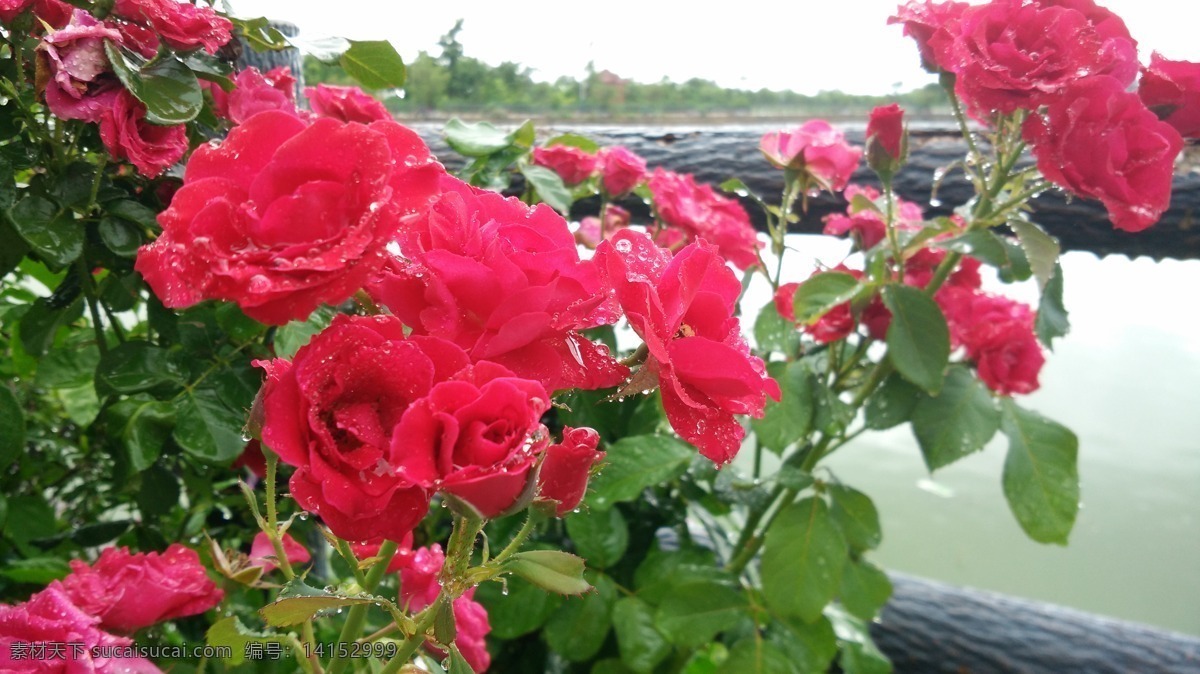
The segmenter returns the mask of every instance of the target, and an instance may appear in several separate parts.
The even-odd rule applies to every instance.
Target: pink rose
[[[602,179],[601,183],[605,193],[612,198],[618,198],[631,191],[646,179],[647,171],[645,159],[621,146],[603,148],[599,153],[598,157]]]
[[[744,208],[735,200],[715,193],[711,186],[698,184],[692,175],[670,172],[659,167],[648,182],[658,214],[666,225],[682,234],[677,240],[680,246],[701,238],[717,246],[722,257],[744,271],[758,264],[758,250],[762,246]],[[673,242],[657,238],[657,243],[663,246]]]
[[[713,247],[702,240],[685,247],[674,256],[657,246],[645,235],[626,229],[597,248],[596,257],[608,275],[631,327],[641,337],[649,351],[645,363],[632,380],[641,391],[658,382],[667,419],[680,437],[698,447],[702,454],[720,466],[730,461],[737,453],[745,431],[734,415],[761,416],[768,396],[778,401],[781,392],[776,382],[767,376],[762,360],[750,354],[734,312],[742,285]]]
[[[964,2],[939,2],[932,0],[921,2],[911,1],[899,7],[896,14],[888,19],[888,24],[903,24],[903,35],[911,37],[917,42],[923,68],[932,73],[954,70],[950,52],[959,30],[958,22],[963,12],[969,5]]]
[[[992,111],[1008,114],[1018,109],[1035,110],[1047,97],[1080,80],[1100,75],[1111,75],[1122,88],[1131,83],[1137,72],[1136,44],[1119,23],[1110,20],[1094,23],[1087,6],[1091,1],[1050,3],[1028,3],[1023,0],[997,0],[964,9],[960,18],[959,35],[952,48],[951,69],[956,75],[956,91],[975,117],[985,120]]]
[[[69,25],[63,28],[47,34],[37,48],[51,76],[45,87],[46,102],[52,113],[62,119],[76,119],[94,123],[101,121],[104,111],[112,108],[120,86],[112,71],[104,49],[105,39],[121,44],[122,36],[115,28],[100,22],[83,10],[76,10]]]
[[[538,498],[556,502],[556,515],[561,517],[576,508],[583,500],[592,468],[604,458],[605,452],[597,450],[600,435],[592,428],[580,428],[564,427],[561,442],[549,446],[546,450],[538,475]]]
[[[883,215],[873,208],[856,206],[855,198],[860,196],[869,201],[877,203],[881,195],[874,187],[852,184],[847,186],[843,195],[849,204],[844,214],[830,214],[824,218],[825,225],[823,233],[828,235],[854,238],[860,250],[871,249],[886,237],[886,226]],[[894,196],[895,218],[895,226],[900,230],[919,228],[924,217],[920,206]]]
[[[209,579],[197,553],[179,544],[172,544],[164,553],[130,553],[126,547],[107,547],[93,565],[77,560],[71,561],[71,573],[62,580],[63,589],[75,604],[89,614],[99,617],[102,628],[128,633],[166,621],[202,613],[218,605],[224,596],[222,591]]]
[[[1032,146],[1038,168],[1046,178],[1081,196],[1098,199],[1103,203],[1115,227],[1127,231],[1140,231],[1154,224],[1169,206],[1175,160],[1182,148],[1182,138],[1173,127],[1157,118],[1135,94],[1126,92],[1121,81],[1108,77],[1090,77],[1072,83],[1049,102],[1046,114],[1029,117],[1024,128],[1024,137]]]
[[[42,674],[162,674],[160,670],[145,658],[92,658],[93,649],[117,649],[131,646],[133,640],[103,632],[99,626],[100,618],[86,612],[74,603],[60,582],[56,581],[24,603],[12,606],[0,605],[0,671]],[[43,658],[34,658],[29,648],[36,643],[46,644]],[[18,655],[23,647],[27,656],[22,658]],[[149,595],[147,599],[154,601],[154,595]],[[50,644],[62,644],[60,649]]]
[[[171,0],[116,0],[112,10],[115,16],[150,27],[168,44],[175,49],[188,50],[203,46],[208,53],[213,54],[231,39],[233,26],[229,20],[215,13],[210,7]]]
[[[597,171],[599,164],[596,156],[576,147],[564,145],[554,145],[554,146],[534,148],[532,154],[533,163],[550,169],[559,175],[567,186],[574,186],[587,180]]]
[[[143,176],[154,178],[180,160],[189,147],[185,125],[163,126],[152,124],[146,120],[146,107],[127,90],[122,89],[112,100],[112,106],[101,113],[100,124],[100,136],[105,147],[114,159],[130,161]]]
[[[330,117],[346,122],[357,122],[365,124],[382,120],[391,120],[392,116],[382,102],[357,87],[328,85],[320,82],[316,87],[305,87],[304,92],[313,111],[320,116]]]
[[[609,204],[605,212],[606,226],[602,228],[600,217],[588,216],[581,219],[579,227],[574,234],[577,243],[593,250],[598,246],[601,240],[609,238],[621,229],[629,226],[631,221],[631,214],[625,209],[615,204]]]
[[[491,630],[486,609],[474,600],[475,588],[471,588],[452,602],[456,631],[455,644],[473,670],[478,673],[484,672],[490,665],[491,658],[486,648],[486,636]],[[399,598],[401,605],[407,607],[410,612],[417,612],[432,604],[437,598],[442,588],[438,581],[445,561],[444,553],[438,544],[416,550],[408,567],[401,570],[401,580]]]
[[[257,68],[249,67],[237,73],[234,79],[235,87],[231,92],[225,92],[221,87],[209,82],[201,82],[213,98],[214,114],[238,124],[243,123],[257,113],[269,110],[277,110],[299,117],[294,98],[295,79],[287,67],[276,67],[264,75]]]
[[[410,405],[428,394],[434,385],[468,365],[466,354],[446,341],[425,337],[405,338],[403,326],[393,316],[357,317],[337,315],[331,325],[298,351],[291,362],[281,359],[258,363],[268,374],[260,394],[264,416],[262,441],[296,470],[289,481],[292,495],[302,507],[320,516],[333,533],[346,540],[363,541],[379,537],[401,541],[426,514],[430,497],[428,491],[397,473],[400,463],[392,448],[394,430]]]
[[[968,358],[974,361],[980,379],[991,389],[1002,395],[1025,394],[1033,392],[1039,387],[1038,376],[1046,360],[1034,330],[1035,314],[1029,306],[1002,296],[988,294],[972,288],[949,286],[938,292],[936,299],[947,319],[953,345],[964,348]]]
[[[803,330],[812,336],[817,343],[825,344],[844,339],[854,331],[857,324],[848,301],[834,307],[823,315],[813,324],[803,326]],[[788,283],[780,286],[774,297],[775,306],[780,315],[793,322],[796,321],[794,306],[794,295],[804,283]],[[822,273],[836,272],[848,274],[858,279],[864,277],[861,271],[850,269],[843,265],[838,266],[825,272],[818,272],[809,277],[808,282]]]
[[[519,376],[541,382],[548,390],[605,388],[620,383],[629,372],[602,347],[583,336],[581,331],[618,320],[594,263],[582,261],[566,221],[546,205],[532,206],[472,187],[447,175],[441,182],[442,193],[427,214],[413,223],[400,238],[401,254],[367,290],[417,334],[428,334],[451,340],[470,353],[473,360],[486,360],[501,364]]]
[[[1150,65],[1143,69],[1138,91],[1140,98],[1158,117],[1172,126],[1185,138],[1200,138],[1200,63],[1168,60],[1156,52],[1151,55]]]
[[[846,143],[843,133],[835,129],[826,120],[812,120],[789,132],[783,131],[770,132],[764,135],[760,142],[760,149],[764,155],[774,166],[803,173],[819,183],[822,187],[835,192],[844,189],[860,160],[862,151]]]
[[[254,537],[249,555],[250,565],[262,567],[264,575],[278,567],[276,551],[266,532],[259,531]],[[287,560],[290,564],[302,564],[310,561],[311,556],[308,550],[287,533],[282,536],[282,542]]]
[[[444,171],[415,132],[393,122],[376,122],[368,126],[321,118],[310,124],[284,112],[266,110],[233,129],[222,144],[201,146],[187,163],[184,184],[158,219],[164,230],[156,241],[140,249],[135,267],[167,307],[182,308],[211,297],[236,302],[248,316],[272,325],[306,319],[320,304],[341,302],[351,296],[385,261],[385,247],[405,221],[422,211],[437,191],[437,179]]]
[[[391,453],[400,476],[422,488],[447,494],[470,506],[483,517],[491,519],[523,506],[531,496],[532,468],[548,441],[548,431],[539,421],[550,405],[550,396],[541,384],[514,376],[506,368],[483,360],[432,387],[428,395],[414,402],[405,412],[392,438]]]

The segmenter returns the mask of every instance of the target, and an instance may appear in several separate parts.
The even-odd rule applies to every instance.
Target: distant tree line
[[[553,82],[535,81],[531,68],[509,61],[494,66],[464,54],[463,46],[457,38],[463,24],[462,19],[438,42],[442,52],[436,56],[423,51],[408,65],[407,82],[402,94],[389,91],[383,98],[391,111],[408,116],[439,116],[462,113],[570,116],[638,117],[685,114],[708,116],[766,117],[789,115],[861,116],[877,104],[899,101],[914,118],[949,115],[945,94],[935,83],[913,91],[884,96],[851,95],[838,91],[824,91],[812,96],[789,91],[727,89],[707,80],[694,78],[681,83],[665,80],[655,83],[635,82],[589,64],[585,79],[562,77]],[[304,74],[306,83],[352,84],[350,79],[340,68],[307,55],[304,60]]]

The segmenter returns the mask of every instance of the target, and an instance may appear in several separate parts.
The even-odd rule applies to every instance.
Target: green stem
[[[398,548],[398,544],[391,540],[384,540],[379,551],[379,559],[366,574],[365,583],[362,588],[365,593],[372,593],[386,572],[388,567]],[[339,636],[338,644],[346,644],[356,641],[363,630],[370,604],[360,604],[350,608],[345,622]],[[338,674],[344,671],[350,663],[350,658],[343,656],[339,649],[335,649],[335,657],[330,661],[327,671],[331,674]]]
[[[265,488],[266,492],[267,528],[265,532],[271,543],[276,556],[279,569],[289,581],[295,578],[295,573],[287,556],[278,527],[276,480],[278,457],[272,450],[266,448],[263,452],[266,462]],[[294,654],[297,659],[302,660],[301,653],[307,653],[309,666],[315,674],[319,674],[323,671],[315,652],[315,633],[311,619],[302,622],[302,642],[306,647]]]
[[[490,560],[488,565],[492,566],[501,564],[518,551],[534,530],[542,518],[536,514],[535,509],[529,509],[526,519],[521,528],[507,546],[497,555]]]
[[[379,674],[393,674],[409,661],[414,653],[427,638],[426,634],[437,616],[438,608],[441,604],[440,597],[424,609],[418,617],[415,631],[400,645],[396,654],[381,670]]]
[[[109,350],[98,304],[98,292],[95,281],[87,264],[86,256],[81,256],[76,263],[77,272],[80,276],[86,300],[91,317],[99,351],[102,358],[108,355]]]

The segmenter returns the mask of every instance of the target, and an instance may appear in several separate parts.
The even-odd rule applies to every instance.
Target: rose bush
[[[0,555],[0,661],[9,669],[116,672],[235,667],[342,674],[347,671],[752,671],[765,662],[782,672],[888,670],[868,631],[891,591],[887,575],[869,560],[882,535],[874,504],[823,464],[863,433],[908,424],[931,472],[1008,436],[1004,493],[1019,526],[1037,542],[1065,544],[1078,513],[1077,437],[1057,423],[1022,407],[1019,397],[1037,390],[1049,346],[1068,331],[1057,242],[1037,225],[1032,199],[1055,185],[1103,204],[1117,229],[1147,228],[1168,208],[1173,163],[1197,116],[1192,64],[1152,57],[1135,94],[1136,44],[1119,18],[1088,0],[907,3],[894,16],[946,90],[962,134],[973,139],[963,169],[976,195],[948,217],[930,217],[892,190],[906,159],[905,111],[894,104],[871,112],[863,149],[823,119],[762,136],[758,149],[785,181],[777,204],[734,179],[717,188],[572,133],[544,140],[530,123],[510,131],[458,121],[446,125],[447,143],[468,158],[459,177],[450,176],[421,139],[364,90],[321,83],[304,89],[311,112],[296,104],[297,72],[232,70],[225,61],[233,34],[251,45],[285,47],[266,25],[173,0],[120,0],[108,7],[0,1],[5,53],[27,56],[0,70],[7,109],[22,113],[0,155],[0,270],[17,282],[0,286],[0,371],[12,376],[0,390],[0,511],[9,513]],[[825,233],[852,241],[797,284],[786,234],[822,190],[849,204],[825,220]],[[146,660],[67,652],[16,664],[41,641],[111,647],[150,644],[222,646],[211,657]],[[404,66],[386,44],[351,42],[342,62],[372,90],[402,86]],[[994,291],[1021,280],[1037,284],[1037,307]],[[850,184],[864,156],[878,183]],[[277,646],[284,661],[247,663]],[[746,207],[761,209],[762,236]]]

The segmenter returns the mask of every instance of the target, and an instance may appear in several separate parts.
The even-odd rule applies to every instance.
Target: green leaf
[[[345,72],[366,89],[386,89],[403,87],[406,79],[406,70],[404,62],[394,46],[389,41],[357,41],[351,40],[349,48],[341,55],[339,62]]]
[[[865,409],[865,425],[872,430],[885,430],[909,421],[920,395],[920,390],[898,374],[892,374],[887,377],[883,383],[868,400]]]
[[[950,351],[949,333],[945,318],[941,310],[933,300],[917,288],[901,285],[889,285],[883,289],[883,300],[893,316],[886,337],[889,352],[889,357],[898,372],[911,382],[932,394],[937,394],[941,387]]]
[[[851,561],[844,567],[839,597],[841,602],[847,611],[861,619],[868,622],[874,619],[891,595],[892,585],[887,575],[877,567],[867,561],[860,559]]]
[[[598,143],[591,139],[581,135],[570,133],[564,133],[551,138],[545,143],[545,147],[560,146],[566,146],[578,148],[588,153],[593,154],[599,151],[600,147]]]
[[[665,550],[655,547],[645,557],[635,572],[634,581],[638,596],[651,604],[660,604],[673,592],[675,586],[699,581],[714,582],[731,582],[732,580],[716,562],[715,557],[711,550],[692,547],[684,547],[677,550]]]
[[[106,415],[111,433],[119,438],[125,449],[131,467],[136,473],[145,470],[156,463],[166,439],[170,436],[175,420],[175,408],[168,402],[155,400],[144,395],[119,401],[108,408]]]
[[[130,341],[119,345],[102,358],[97,368],[95,377],[97,393],[103,396],[115,393],[130,394],[147,391],[172,392],[184,385],[184,375],[174,363],[166,350],[144,341]]]
[[[991,393],[966,367],[956,366],[948,370],[942,392],[936,397],[922,396],[914,409],[912,416],[912,427],[928,468],[932,472],[982,448],[993,437],[1000,425],[1000,416]]]
[[[472,668],[456,645],[451,645],[448,666],[446,670],[447,674],[476,674],[474,669]]]
[[[82,254],[85,237],[84,227],[75,221],[71,213],[42,196],[27,195],[15,204],[9,213],[12,225],[17,232],[52,270],[59,270],[67,266]]]
[[[226,334],[235,342],[243,343],[255,339],[267,329],[265,325],[245,315],[239,306],[228,302],[217,307],[215,315],[217,323]]]
[[[225,91],[232,91],[235,87],[234,81],[230,78],[234,75],[234,69],[231,63],[213,57],[202,51],[195,51],[180,57],[184,64],[195,74],[197,78],[218,84]]]
[[[180,491],[179,482],[175,475],[161,464],[155,464],[141,473],[141,486],[135,498],[137,505],[144,518],[152,519],[167,514],[179,503]]]
[[[711,640],[716,635],[734,626],[750,610],[745,596],[735,588],[723,583],[701,581],[676,585],[659,606],[656,616],[656,623],[659,629],[672,643],[688,648],[696,648]]]
[[[82,547],[97,547],[109,543],[123,534],[129,529],[134,521],[126,519],[126,520],[99,522],[84,525],[68,532],[68,537]]]
[[[592,659],[604,644],[611,626],[612,608],[616,601],[617,591],[612,581],[604,574],[595,574],[593,581],[596,592],[565,600],[548,621],[543,631],[543,635],[550,649],[570,662],[580,662]]]
[[[810,381],[811,385],[813,405],[813,415],[812,428],[830,436],[836,436],[842,434],[855,416],[856,411],[852,406],[841,399],[836,391],[829,387],[819,378],[813,377]]]
[[[61,579],[70,573],[70,569],[66,561],[55,557],[39,557],[37,558],[11,560],[7,565],[0,569],[0,576],[17,583],[25,583],[39,585],[45,585],[55,580]]]
[[[998,269],[1011,267],[1008,249],[1003,239],[990,230],[973,229],[963,234],[935,243],[933,247],[952,251],[971,256]]]
[[[821,616],[810,624],[797,619],[781,619],[773,623],[770,636],[771,642],[781,649],[795,665],[798,673],[819,672],[826,672],[838,651],[837,641],[832,625],[825,616]]]
[[[196,76],[189,67],[173,54],[160,54],[149,61],[109,40],[105,40],[105,52],[118,78],[129,92],[146,106],[146,121],[152,124],[167,126],[183,124],[196,118],[203,106],[202,91]]]
[[[618,647],[623,663],[635,672],[652,672],[656,666],[668,656],[672,649],[665,636],[659,632],[655,624],[655,613],[653,607],[634,595],[618,600],[613,608],[612,621],[617,640]]]
[[[782,393],[781,401],[767,400],[762,419],[751,419],[751,428],[762,445],[777,454],[781,454],[785,448],[806,438],[813,428],[814,405],[813,382],[815,378],[805,363],[796,361],[789,363],[776,362],[768,365],[769,374],[779,383]]]
[[[618,508],[611,508],[607,510],[586,511],[569,515],[566,519],[567,532],[575,546],[576,551],[594,568],[606,568],[615,565],[623,556],[629,543],[629,531],[624,517]]]
[[[3,536],[21,544],[31,541],[57,531],[58,527],[54,510],[41,495],[28,494],[9,497],[8,502],[8,517],[3,532]]]
[[[287,359],[292,358],[296,352],[310,341],[312,337],[326,328],[332,321],[337,312],[334,308],[327,306],[318,307],[305,321],[292,321],[278,328],[274,338],[274,346],[277,357]]]
[[[625,437],[609,446],[605,462],[599,474],[592,478],[587,502],[591,507],[603,510],[617,503],[636,500],[646,487],[663,484],[681,475],[686,469],[695,453],[692,447],[671,436],[655,435]]]
[[[25,447],[26,425],[23,411],[16,397],[7,384],[0,384],[0,470],[6,469],[19,457],[24,455]]]
[[[206,642],[208,646],[229,648],[230,657],[222,658],[227,665],[237,666],[244,663],[248,644],[255,643],[259,644],[272,643],[288,644],[290,639],[287,635],[253,632],[243,625],[237,616],[229,616],[218,621],[210,627],[206,633]]]
[[[187,453],[203,461],[216,464],[227,464],[240,455],[246,444],[241,435],[241,430],[246,420],[245,412],[231,410],[214,389],[205,387],[193,390],[176,400],[176,424],[172,436],[177,444]]]
[[[557,594],[549,594],[544,590],[518,577],[507,577],[503,583],[486,583],[478,587],[475,598],[482,603],[487,610],[492,628],[491,636],[505,640],[512,640],[535,631],[542,627],[550,616],[563,601]]]
[[[16,196],[16,191],[15,170],[11,160],[0,154],[0,210],[7,210],[14,204]]]
[[[49,298],[38,298],[20,319],[19,330],[20,341],[30,356],[40,357],[46,354],[52,347],[60,328],[80,318],[83,310],[83,300],[78,297],[65,304],[57,304]]]
[[[38,363],[35,383],[38,387],[51,389],[68,388],[92,384],[100,358],[99,351],[94,342],[94,335],[89,331],[76,331],[62,348],[52,350]]]
[[[836,607],[831,607],[826,613],[832,624],[842,652],[839,664],[845,674],[889,674],[892,670],[891,663],[883,653],[879,651],[870,636],[867,623]]]
[[[0,209],[0,278],[7,274],[19,265],[29,248],[26,242],[11,225],[4,209]]]
[[[1016,281],[1023,281],[1029,279],[1033,274],[1031,265],[1025,251],[1019,243],[1006,237],[998,237],[1005,247],[1009,262],[1006,266],[998,268],[1000,279],[1007,284]]]
[[[99,221],[98,232],[104,245],[115,254],[121,257],[134,257],[142,243],[142,234],[134,224],[122,219],[106,215]]]
[[[584,577],[585,562],[581,557],[557,550],[534,550],[514,554],[505,565],[508,570],[543,589],[565,595],[577,595],[587,592],[591,587]]]
[[[723,668],[728,658],[729,653],[725,645],[720,643],[710,643],[693,653],[684,665],[681,674],[724,674]]]
[[[115,216],[121,219],[140,226],[148,230],[158,230],[156,211],[136,201],[129,199],[121,199],[105,204],[104,208],[107,214]]]
[[[828,490],[832,505],[830,510],[833,520],[841,531],[847,543],[856,551],[860,552],[878,547],[882,540],[882,534],[877,510],[869,497],[860,491],[840,484],[830,484]]]
[[[780,315],[773,301],[763,306],[756,318],[753,330],[756,344],[759,351],[764,354],[776,352],[788,355],[796,353],[800,342],[800,337],[795,325]]]
[[[793,301],[796,320],[801,323],[812,324],[831,309],[851,299],[859,289],[859,282],[854,276],[840,272],[824,272],[812,276],[797,288]]]
[[[1056,264],[1053,273],[1042,290],[1037,312],[1035,324],[1036,333],[1040,341],[1051,349],[1054,338],[1065,336],[1070,329],[1068,314],[1063,301],[1063,272],[1061,264]]]
[[[736,643],[730,652],[727,664],[736,667],[736,672],[750,674],[793,674],[798,671],[791,658],[781,649],[770,642],[758,638],[748,637]]]
[[[438,643],[447,644],[453,643],[457,636],[457,626],[450,598],[445,594],[439,594],[436,600],[436,604],[433,625],[434,638]]]
[[[446,123],[445,131],[447,142],[452,149],[462,155],[469,157],[484,157],[508,148],[514,141],[514,133],[508,133],[487,122],[468,123],[455,118]]]
[[[536,165],[525,165],[520,170],[543,201],[562,214],[567,214],[573,202],[572,194],[565,185],[561,177],[551,169]]]
[[[264,17],[258,17],[251,19],[241,19],[234,17],[226,17],[231,20],[237,32],[252,49],[257,52],[268,51],[277,51],[290,48],[291,46],[286,37],[277,29],[271,26],[269,20]]]
[[[287,583],[280,592],[275,601],[259,609],[259,613],[271,627],[284,627],[299,624],[323,611],[340,609],[358,605],[381,604],[384,600],[378,597],[351,597],[329,592],[308,586],[298,577]]]
[[[1010,441],[1003,473],[1003,489],[1011,510],[1027,535],[1035,541],[1065,545],[1077,516],[1080,492],[1077,464],[1078,438],[1067,428],[1032,411],[1020,408],[1010,398],[1003,402],[1003,431]]]
[[[1024,251],[1033,274],[1038,280],[1039,289],[1044,290],[1051,277],[1054,275],[1061,249],[1057,240],[1049,235],[1036,224],[1022,219],[1012,219],[1008,223],[1016,234],[1021,247]]]
[[[840,586],[842,569],[847,559],[847,545],[833,521],[825,504],[820,498],[810,497],[796,502],[781,511],[766,534],[761,569],[764,594],[770,607],[784,616],[795,616],[811,623],[820,617],[824,608],[835,596]]]

